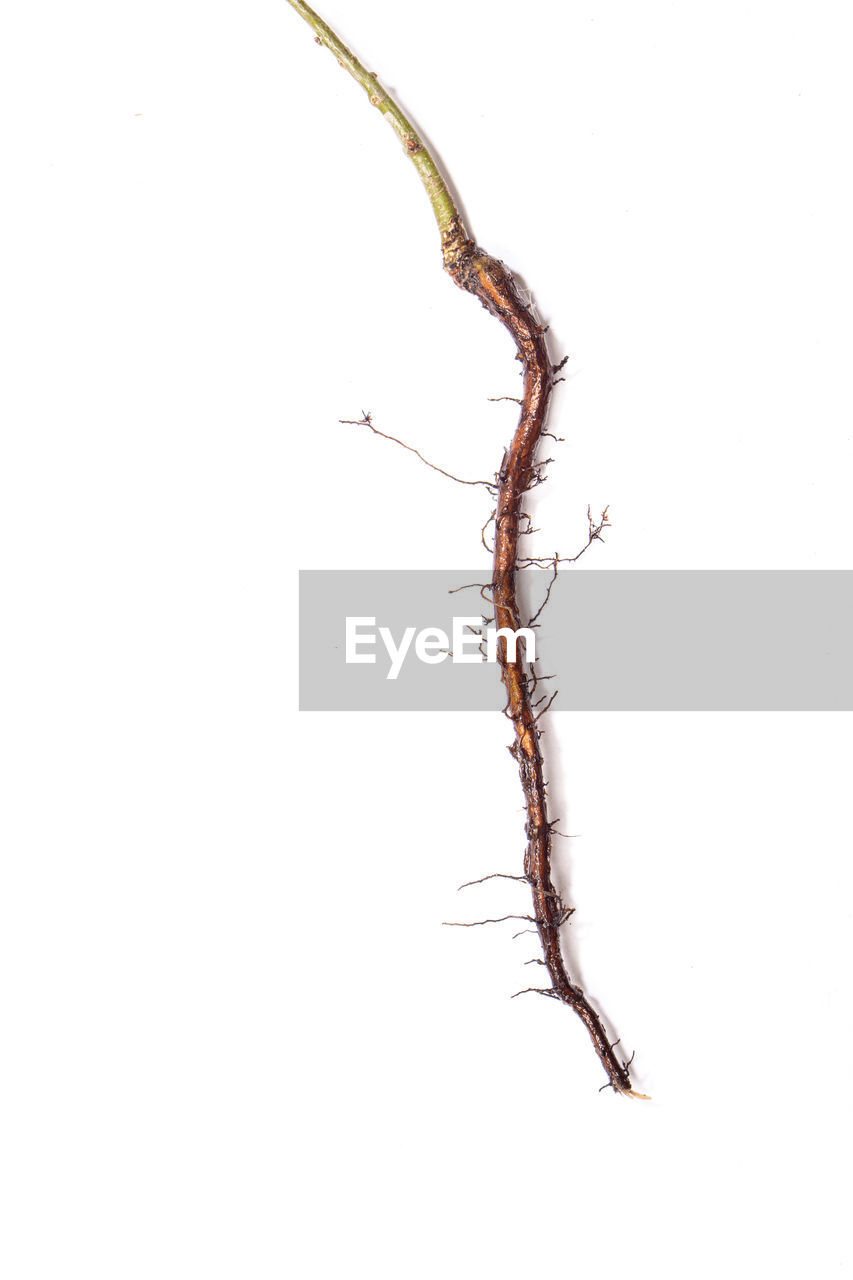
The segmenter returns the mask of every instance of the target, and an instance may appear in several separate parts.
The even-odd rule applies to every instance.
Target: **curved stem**
[[[393,98],[380,84],[376,73],[369,72],[337,35],[309,5],[300,0],[289,0],[290,4],[304,19],[315,33],[315,41],[330,50],[344,69],[348,71],[367,93],[370,103],[384,115],[397,135],[420,176],[431,204],[442,238],[442,244],[446,265],[454,253],[460,239],[466,239],[460,213],[435,159],[411,122]]]
[[[507,267],[478,247],[469,237],[438,165],[400,108],[319,16],[300,0],[289,1],[315,31],[315,39],[329,48],[366,91],[372,104],[387,116],[419,172],[429,195],[442,237],[444,266],[458,286],[474,295],[510,332],[523,368],[523,393],[518,424],[498,474],[496,524],[492,587],[496,626],[516,631],[522,626],[516,592],[521,509],[525,493],[537,482],[536,453],[543,434],[556,371],[550,360],[543,329]],[[510,662],[505,637],[498,636],[498,656],[507,697],[507,714],[514,726],[515,740],[510,749],[518,764],[527,818],[524,876],[532,891],[535,923],[552,986],[549,993],[574,1010],[584,1023],[611,1085],[618,1093],[640,1097],[631,1088],[629,1066],[617,1057],[598,1014],[567,972],[560,942],[560,928],[570,914],[553,885],[551,874],[551,833],[537,721],[531,702],[531,675],[521,647]]]

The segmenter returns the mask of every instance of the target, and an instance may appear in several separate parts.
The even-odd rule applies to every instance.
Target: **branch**
[[[523,373],[523,388],[518,425],[497,473],[496,509],[482,531],[495,519],[492,589],[496,627],[519,630],[519,611],[516,590],[520,538],[536,533],[521,506],[527,489],[541,480],[536,455],[546,427],[549,404],[559,366],[554,366],[548,352],[545,328],[538,322],[526,291],[503,263],[487,253],[469,238],[459,211],[435,160],[399,106],[315,12],[300,0],[289,1],[311,27],[318,43],[325,45],[368,94],[369,101],[389,120],[423,181],[441,234],[444,266],[460,289],[472,294],[510,332]],[[560,943],[560,929],[571,912],[562,905],[551,878],[551,828],[537,722],[550,703],[536,715],[531,704],[529,672],[523,655],[509,662],[506,643],[498,645],[498,656],[507,697],[506,711],[516,734],[510,750],[517,762],[527,815],[524,875],[532,890],[533,916],[508,915],[495,920],[444,923],[458,927],[472,927],[514,919],[533,924],[542,944],[544,962],[553,987],[548,993],[572,1009],[583,1022],[614,1091],[633,1096],[628,1065],[617,1058],[599,1015],[568,974]],[[576,559],[599,537],[607,522],[606,508],[597,525],[589,515],[590,537]],[[529,527],[520,529],[520,515],[525,514]]]
[[[423,183],[441,234],[445,265],[449,265],[464,245],[468,238],[458,209],[436,161],[411,121],[392,97],[379,82],[377,74],[367,70],[338,36],[309,5],[300,0],[288,0],[315,33],[315,41],[329,49],[343,69],[347,70],[367,94],[370,103],[384,115],[402,143],[405,152],[412,161]]]

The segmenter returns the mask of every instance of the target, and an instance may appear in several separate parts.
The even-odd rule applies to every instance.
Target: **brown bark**
[[[325,45],[367,93],[370,103],[386,117],[419,173],[441,232],[445,268],[460,287],[473,294],[511,332],[523,367],[524,389],[519,422],[497,477],[496,531],[492,587],[497,627],[518,630],[520,623],[516,592],[521,508],[525,492],[542,478],[536,467],[536,451],[543,434],[555,372],[548,355],[544,332],[504,264],[483,252],[469,239],[450,189],[428,147],[397,103],[305,0],[289,0],[313,30],[318,44]],[[507,696],[507,713],[514,725],[516,739],[510,749],[519,766],[527,816],[527,845],[524,868],[533,896],[536,925],[552,987],[544,992],[570,1006],[585,1024],[612,1086],[619,1093],[641,1097],[630,1088],[629,1065],[617,1059],[598,1015],[566,972],[558,931],[569,915],[551,881],[551,836],[537,722],[531,702],[531,677],[522,649],[510,662],[504,637],[498,637],[498,655]],[[606,523],[606,510],[597,529],[590,520],[590,543]],[[374,430],[367,414],[363,422]]]
[[[497,476],[498,483],[492,589],[496,627],[516,630],[522,626],[516,594],[521,512],[524,495],[537,480],[536,454],[545,426],[556,371],[549,357],[544,330],[521,294],[509,269],[469,240],[459,219],[444,237],[444,265],[458,286],[475,295],[512,335],[523,370],[523,393],[518,424]],[[551,873],[552,830],[549,818],[538,729],[531,699],[531,678],[521,644],[511,662],[505,637],[498,637],[498,656],[507,697],[507,714],[514,726],[515,738],[510,750],[518,764],[527,817],[524,871],[532,892],[535,922],[552,988],[545,991],[570,1007],[584,1022],[611,1086],[619,1093],[640,1096],[631,1089],[629,1065],[617,1057],[599,1016],[579,986],[572,982],[567,972],[560,941],[560,929],[569,914],[554,886]]]

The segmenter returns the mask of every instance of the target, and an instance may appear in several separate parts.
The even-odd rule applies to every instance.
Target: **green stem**
[[[344,69],[348,71],[367,93],[370,103],[385,116],[400,139],[404,149],[416,168],[426,190],[442,237],[445,265],[449,265],[461,250],[467,238],[460,213],[435,159],[411,122],[391,96],[380,84],[376,73],[369,73],[337,35],[309,5],[300,0],[289,0],[290,4],[304,19],[315,33],[315,40],[330,50]]]

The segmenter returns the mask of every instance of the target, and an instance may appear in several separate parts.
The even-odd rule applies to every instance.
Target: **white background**
[[[511,926],[450,931],[439,922],[527,909],[520,885],[454,892],[459,881],[521,865],[523,815],[504,721],[485,715],[299,715],[296,705],[295,597],[298,568],[477,567],[487,502],[340,419],[371,409],[379,425],[466,477],[492,473],[511,430],[518,369],[506,334],[443,275],[430,210],[394,135],[283,0],[7,1],[2,22],[3,321],[2,554],[2,881],[0,901],[0,1145],[6,1222],[0,1256],[8,1280],[493,1276],[835,1276],[849,1268],[850,1013],[849,715],[555,715],[546,740],[558,810],[576,839],[559,843],[559,877],[578,909],[566,937],[575,972],[630,1052],[647,1104],[596,1092],[604,1079],[580,1024],[552,1001],[507,998],[530,981],[531,938],[510,941]],[[586,504],[611,504],[613,534],[587,561],[596,568],[851,568],[850,14],[844,3],[454,3],[328,0],[326,15],[412,111],[459,187],[475,235],[527,281],[571,374],[555,400],[554,428],[567,438],[538,508],[543,550],[573,551],[583,539]]]

